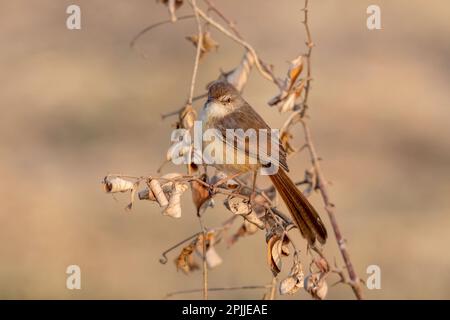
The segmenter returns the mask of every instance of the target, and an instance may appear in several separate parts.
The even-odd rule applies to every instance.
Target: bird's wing
[[[286,160],[286,153],[280,141],[278,134],[272,134],[271,129],[252,107],[246,103],[244,106],[233,112],[224,116],[215,119],[213,127],[217,129],[220,133],[220,138],[230,146],[239,151],[244,151],[247,156],[258,160],[265,165],[271,164],[289,171]],[[228,132],[233,132],[232,137],[227,139],[227,129],[234,129]],[[263,131],[260,129],[266,129]]]

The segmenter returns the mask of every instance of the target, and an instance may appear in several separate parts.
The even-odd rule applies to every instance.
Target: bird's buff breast
[[[211,140],[203,142],[203,151],[206,148],[211,148],[218,151],[222,150],[222,157],[217,157],[213,154],[211,158],[209,153],[203,153],[205,160],[210,163],[219,170],[229,174],[243,173],[256,170],[260,167],[260,165],[251,163],[249,159],[242,150],[238,150],[231,145],[224,143],[221,137],[215,135]],[[209,129],[214,129],[216,121],[229,113],[227,109],[214,103],[208,103],[202,110],[198,119],[202,122],[203,132]],[[245,159],[244,163],[238,163],[237,159]],[[218,158],[224,161],[216,161]],[[233,158],[229,156],[233,154]]]

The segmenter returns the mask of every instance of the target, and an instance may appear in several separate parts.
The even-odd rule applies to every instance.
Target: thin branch
[[[334,232],[338,246],[350,277],[350,283],[355,295],[359,299],[363,299],[362,287],[361,287],[359,279],[352,264],[349,253],[346,247],[345,241],[340,230],[334,211],[334,206],[330,199],[327,186],[327,181],[325,178],[320,166],[320,162],[314,146],[309,128],[304,119],[303,119],[308,106],[307,102],[310,90],[311,70],[311,57],[312,49],[314,45],[308,23],[308,0],[305,0],[303,10],[304,14],[303,25],[304,23],[307,39],[306,44],[308,48],[307,56],[307,83],[305,89],[305,95],[303,101],[303,109],[299,112],[294,112],[283,127],[285,131],[295,121],[300,121],[304,129],[305,143],[306,146],[309,151],[312,165],[313,165],[317,181],[317,187],[320,191],[322,198]]]
[[[199,214],[198,218],[201,230],[203,234],[202,249],[202,256],[203,286],[203,298],[204,300],[208,300],[208,271],[206,257],[206,241],[207,233],[203,225],[202,218]]]
[[[188,99],[188,105],[192,105],[196,80],[198,68],[202,48],[203,44],[203,34],[202,27],[199,15],[199,10],[196,4],[196,0],[191,0],[190,3],[193,8],[195,14],[195,18],[197,23],[198,33],[197,47],[193,70],[192,75],[189,98]]]
[[[359,278],[352,264],[349,253],[347,249],[345,239],[344,239],[340,230],[334,210],[334,205],[331,201],[329,195],[326,180],[321,169],[320,164],[311,136],[309,128],[304,120],[301,120],[304,130],[305,138],[310,153],[311,161],[315,169],[318,184],[317,186],[320,192],[333,229],[337,243],[347,269],[350,279],[350,284],[355,294],[358,299],[363,299],[363,293]]]
[[[138,40],[145,34],[155,28],[169,23],[173,23],[173,21],[169,19],[167,20],[161,21],[153,24],[143,29],[134,36],[130,43],[130,48],[135,48],[135,46]],[[178,20],[182,20],[194,18],[196,16],[194,15],[186,15],[184,16],[178,17]]]
[[[268,80],[269,80],[278,85],[278,82],[276,78],[262,66],[261,61],[256,52],[254,48],[248,43],[235,35],[226,29],[219,23],[207,15],[207,14],[197,7],[197,11],[202,18],[213,26],[227,36],[247,49],[254,57],[256,66],[261,75]]]
[[[242,290],[263,289],[271,288],[273,284],[268,284],[266,285],[260,285],[231,287],[221,287],[209,288],[209,291],[225,291]],[[165,296],[165,299],[169,298],[169,297],[181,294],[185,294],[201,292],[203,291],[203,287],[202,289],[194,289],[177,291],[169,293]]]
[[[163,252],[162,251],[161,257],[159,261],[162,264],[166,264],[168,260],[167,255],[167,254],[175,249],[186,242],[196,237],[200,234],[202,234],[199,232],[194,234],[174,245]]]

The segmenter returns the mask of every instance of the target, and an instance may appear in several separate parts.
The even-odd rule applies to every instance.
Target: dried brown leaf
[[[202,58],[205,54],[217,49],[220,45],[211,37],[210,33],[206,31],[202,35],[202,40],[200,52],[200,58]],[[197,34],[194,35],[188,36],[187,35],[186,39],[194,44],[195,48],[196,47],[198,46],[199,38]]]
[[[277,276],[280,271],[281,271],[282,263],[281,256],[282,258],[281,250],[282,242],[281,238],[277,237],[278,236],[274,236],[269,239],[267,249],[267,261],[270,268],[274,276]]]
[[[325,280],[325,278],[323,278],[321,273],[312,273],[307,276],[304,281],[304,287],[307,292],[315,299],[322,300],[326,297],[328,290],[328,286]]]
[[[197,264],[194,259],[193,255],[195,248],[195,244],[194,242],[189,245],[183,248],[179,256],[175,259],[175,263],[177,268],[177,270],[181,270],[186,274],[194,270],[199,269],[199,268]]]
[[[191,184],[192,198],[197,210],[197,215],[199,215],[202,208],[206,208],[208,204],[206,203],[211,199],[211,195],[208,187],[203,184],[195,180],[191,182]],[[206,174],[201,174],[203,175],[199,179],[206,183],[207,178]]]

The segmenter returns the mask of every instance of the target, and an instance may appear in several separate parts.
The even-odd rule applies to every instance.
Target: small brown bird
[[[271,136],[271,129],[252,107],[243,99],[238,91],[229,83],[218,81],[209,86],[208,97],[200,115],[204,131],[211,128],[216,133],[211,143],[216,145],[216,150],[223,150],[223,159],[229,159],[231,153],[235,162],[225,161],[219,163],[212,161],[214,166],[227,174],[233,175],[252,171],[254,175],[254,185],[257,172],[261,167],[274,166],[278,169],[274,174],[270,175],[270,179],[286,204],[292,217],[304,238],[312,245],[316,239],[322,244],[326,242],[327,234],[325,227],[316,211],[306,198],[287,175],[288,167],[286,161],[286,153],[277,137]],[[268,135],[263,142],[261,138],[258,134],[255,141],[241,134],[251,128],[257,132],[261,129],[267,129]],[[264,142],[267,146],[266,150],[273,150],[270,154],[260,150],[259,145]],[[234,139],[227,139],[227,129],[234,129]],[[235,160],[240,156],[247,160],[243,163]],[[240,135],[235,129],[242,129]]]

